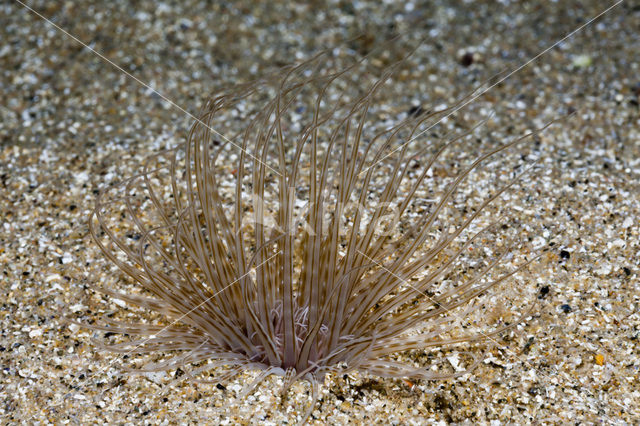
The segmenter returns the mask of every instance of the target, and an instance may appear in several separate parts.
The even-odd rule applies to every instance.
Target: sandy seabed
[[[88,321],[129,310],[124,304],[91,291],[90,285],[118,286],[118,280],[105,274],[107,262],[88,235],[87,221],[99,188],[135,173],[146,156],[184,141],[193,119],[124,73],[134,76],[194,115],[208,93],[258,76],[359,35],[358,42],[349,47],[355,59],[400,31],[424,42],[412,57],[424,78],[402,75],[402,92],[388,98],[387,105],[401,112],[458,98],[498,73],[507,78],[469,106],[470,110],[491,109],[493,134],[497,140],[520,135],[566,113],[576,112],[537,137],[539,168],[512,194],[511,219],[551,251],[540,260],[527,287],[539,300],[531,317],[484,349],[485,361],[471,373],[450,381],[417,383],[360,376],[328,377],[310,421],[318,424],[545,423],[640,423],[640,279],[640,108],[640,6],[626,0],[526,66],[518,68],[615,3],[598,1],[540,1],[328,2],[144,2],[26,2],[29,6],[69,33],[65,34],[17,2],[10,0],[0,4],[0,280],[2,290],[0,352],[0,423],[7,424],[270,424],[295,423],[309,401],[309,386],[297,383],[284,403],[271,388],[278,380],[269,381],[243,402],[236,400],[244,375],[222,389],[194,383],[166,384],[176,372],[126,376],[127,360],[99,350],[90,339],[101,335],[61,321],[62,315]],[[481,187],[499,172],[491,169],[475,174],[469,184]],[[77,43],[71,34],[119,66],[121,70]]]

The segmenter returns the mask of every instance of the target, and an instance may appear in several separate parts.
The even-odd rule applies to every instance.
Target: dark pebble
[[[550,290],[549,286],[545,286],[540,289],[540,293],[539,297],[540,299],[545,297],[548,294]]]
[[[416,117],[422,115],[424,112],[424,110],[421,105],[420,107],[418,104],[418,106],[414,106],[410,108],[407,112],[409,116],[411,116]]]
[[[467,67],[473,64],[473,54],[469,52],[465,52],[461,57],[459,62],[463,67]]]

